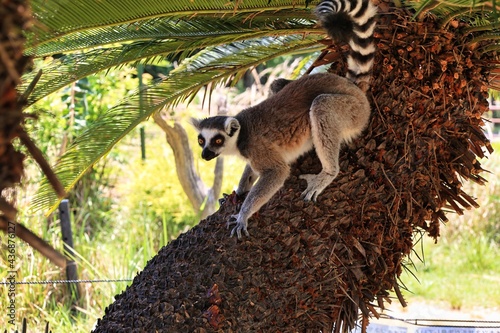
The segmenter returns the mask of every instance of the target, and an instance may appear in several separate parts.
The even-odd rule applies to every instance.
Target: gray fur
[[[249,192],[238,214],[232,217],[228,224],[236,224],[230,235],[236,234],[240,238],[242,232],[247,234],[248,219],[264,205],[282,186],[290,171],[289,165],[314,146],[324,169],[317,175],[302,175],[307,182],[307,187],[301,196],[306,200],[316,200],[319,195],[339,173],[338,155],[342,142],[350,141],[361,133],[368,123],[370,115],[370,106],[366,96],[356,85],[347,79],[333,74],[324,73],[305,76],[300,79],[288,83],[262,103],[246,109],[233,117],[219,116],[193,122],[200,133],[208,133],[203,147],[218,155],[229,153],[241,155],[247,163],[236,192],[239,195]],[[224,136],[224,147],[211,146],[211,139],[218,135]],[[234,130],[233,137],[229,136],[227,123],[233,125],[229,127]],[[253,185],[258,176],[257,182]]]
[[[347,61],[347,78],[325,73],[305,76],[295,81],[279,79],[271,84],[271,96],[259,104],[242,111],[234,117],[218,116],[201,120],[192,119],[192,123],[200,133],[199,140],[203,149],[202,157],[208,160],[223,154],[236,154],[248,161],[235,193],[240,196],[249,191],[238,214],[231,217],[227,225],[236,224],[230,233],[241,238],[241,232],[247,234],[248,219],[262,207],[283,185],[290,172],[290,164],[294,162],[302,155],[314,147],[322,165],[322,171],[316,175],[309,174],[300,176],[307,181],[307,187],[300,197],[307,201],[316,201],[318,196],[339,174],[339,151],[342,143],[347,142],[360,135],[368,123],[370,115],[370,106],[364,91],[368,89],[376,46],[373,37],[377,8],[368,0],[321,0],[315,11],[319,22],[331,37],[348,42],[351,48]]]

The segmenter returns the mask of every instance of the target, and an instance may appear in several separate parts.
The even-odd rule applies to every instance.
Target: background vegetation
[[[147,156],[145,161],[141,159],[139,133],[138,128],[129,135],[99,163],[95,165],[77,185],[71,195],[70,202],[73,214],[74,238],[79,277],[83,279],[132,279],[164,245],[198,221],[177,180],[173,164],[173,156],[161,130],[151,121],[145,122]],[[412,273],[406,272],[401,277],[408,290],[406,294],[408,301],[421,300],[431,303],[440,302],[451,308],[466,311],[470,307],[481,306],[492,308],[500,306],[500,291],[497,287],[500,280],[500,243],[499,220],[500,183],[496,176],[500,171],[500,157],[493,153],[484,163],[484,168],[492,172],[488,175],[489,184],[485,187],[468,184],[481,205],[480,209],[466,212],[464,216],[449,215],[450,219],[437,245],[424,238],[423,252],[415,252],[407,266]],[[80,80],[77,84],[45,98],[31,109],[40,118],[30,126],[44,152],[53,160],[60,156],[62,143],[73,135],[77,135],[82,128],[138,84],[134,69],[122,69]],[[67,286],[63,284],[33,285],[17,285],[17,318],[26,318],[31,328],[43,328],[47,321],[54,332],[89,332],[106,307],[130,282],[82,284],[83,297],[77,306],[72,307]],[[62,241],[57,216],[45,217],[42,213],[29,211],[30,199],[37,188],[41,175],[34,165],[28,165],[23,190],[18,191],[18,207],[22,210],[19,221],[40,235],[56,248],[62,250]],[[18,281],[60,280],[66,278],[63,272],[25,244],[17,241],[17,261]],[[237,159],[226,158],[223,192],[229,193],[237,182],[243,166]],[[239,109],[259,96],[254,87],[244,94],[237,95],[234,87],[230,94],[230,110]],[[179,114],[184,116],[201,112],[200,100],[196,100],[186,109],[178,108]],[[207,170],[205,178],[208,182],[214,163],[197,160],[199,171]],[[7,264],[2,256],[0,263],[0,281],[5,281]],[[6,308],[8,299],[3,296],[0,300],[0,308]],[[196,144],[194,132],[186,125],[191,134],[193,148]],[[4,328],[7,317],[1,316],[0,326]],[[500,144],[493,144],[496,150],[500,150]],[[6,286],[2,286],[2,294],[6,294]],[[194,148],[196,158],[200,151]]]
[[[137,86],[134,70],[124,66],[142,61],[162,61],[165,55],[182,58],[202,50],[172,81],[157,85],[149,93],[151,97],[160,97],[164,104],[173,105],[210,82],[240,77],[248,68],[285,52],[297,51],[306,52],[319,49],[317,30],[306,11],[295,10],[295,1],[269,9],[268,16],[256,16],[243,10],[236,15],[236,9],[228,8],[226,16],[210,18],[187,13],[183,20],[176,12],[174,2],[157,2],[158,13],[167,13],[165,22],[150,15],[152,8],[129,2],[121,11],[110,11],[98,1],[92,1],[82,8],[77,2],[53,2],[50,7],[42,0],[33,2],[34,14],[43,23],[35,25],[28,54],[37,56],[40,63],[45,61],[43,78],[31,96],[30,103],[46,95],[30,109],[36,116],[36,121],[28,124],[29,130],[46,155],[54,162],[60,157],[74,138],[81,136],[85,129]],[[172,154],[165,142],[163,133],[149,122],[144,124],[147,135],[147,157],[144,162],[140,157],[138,130],[134,129],[123,141],[96,164],[82,162],[83,169],[92,164],[70,193],[79,274],[81,279],[115,279],[132,278],[163,245],[197,221],[179,186],[172,165]],[[492,172],[487,190],[471,185],[482,208],[460,217],[450,216],[451,220],[438,244],[424,243],[422,253],[415,252],[408,269],[413,269],[420,282],[410,273],[403,275],[402,280],[410,291],[407,298],[447,302],[452,308],[463,309],[477,305],[492,307],[499,306],[498,287],[499,263],[498,184],[499,160],[494,154],[484,167]],[[65,284],[19,285],[16,291],[18,318],[27,317],[30,327],[43,327],[46,320],[55,332],[88,332],[116,294],[125,288],[127,283],[82,284],[84,293],[81,303],[72,308]],[[18,191],[19,220],[57,248],[62,249],[57,216],[47,217],[29,209],[41,178],[36,166],[28,165],[23,189]],[[494,34],[488,37],[489,30],[497,28],[497,15],[478,15],[476,10],[463,11],[463,2],[448,2],[436,9],[430,2],[409,2],[421,14],[433,9],[433,14],[446,18],[465,18],[471,25],[471,31],[485,31],[484,35],[478,34],[475,39],[496,38]],[[64,273],[19,240],[16,247],[18,281],[31,281],[65,279]],[[231,191],[241,171],[241,165],[231,159],[226,165],[225,193]],[[107,113],[109,129],[116,125],[116,117],[131,105],[124,103],[116,113]],[[120,119],[122,123],[142,123],[142,107],[140,112],[127,119]],[[193,12],[207,4],[214,6],[215,2],[197,1],[189,4]],[[0,281],[5,281],[7,264],[2,256],[0,263]],[[187,84],[186,73],[192,74],[191,81],[201,84],[193,89]],[[279,8],[287,10],[287,21],[280,18]],[[200,162],[199,170],[212,170],[205,162]],[[50,93],[76,80],[80,79],[56,94]],[[208,66],[214,70],[210,74],[197,70]],[[6,308],[7,297],[1,297],[0,308]],[[107,71],[107,75],[87,76],[98,71]],[[0,316],[0,327],[4,327],[6,316]],[[251,2],[234,2],[246,7]],[[186,113],[199,112],[192,106]],[[48,193],[40,193],[39,198],[46,199]],[[157,107],[151,104],[148,109],[150,113]],[[51,55],[60,60],[52,63]],[[55,3],[64,3],[59,9]]]

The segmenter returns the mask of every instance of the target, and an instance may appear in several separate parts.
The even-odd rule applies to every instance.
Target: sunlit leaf
[[[163,24],[159,27],[143,29],[134,36],[142,40],[123,45],[122,44],[67,54],[55,60],[47,66],[43,67],[43,74],[32,92],[28,101],[29,105],[74,81],[95,73],[128,64],[134,65],[140,61],[161,60],[165,57],[181,54],[180,60],[184,56],[189,56],[191,52],[215,45],[221,45],[236,41],[260,37],[286,35],[309,31],[322,33],[316,29],[312,29],[313,22],[301,19],[295,19],[285,23],[274,20],[258,23],[254,22],[251,27],[247,24],[239,27],[233,23],[222,24],[206,18],[199,20],[192,20],[188,22],[182,20]],[[76,40],[73,45],[63,41],[50,43],[50,45],[60,45],[62,49],[53,49],[52,51],[61,51],[71,45],[76,46],[84,41]],[[123,34],[117,33],[114,41],[110,35],[105,38],[106,42],[118,42],[133,34]],[[26,89],[36,72],[24,76],[24,85],[21,86],[20,90]],[[149,41],[145,36],[149,34]]]
[[[286,53],[301,52],[313,52],[322,47],[317,43],[317,37],[311,36],[305,38],[300,34],[291,36],[244,41],[207,49],[199,53],[188,61],[182,66],[171,72],[170,76],[165,80],[152,85],[142,91],[142,97],[138,90],[131,96],[110,109],[92,124],[78,137],[74,141],[54,168],[57,176],[62,182],[67,190],[71,189],[81,176],[101,158],[107,154],[118,141],[153,113],[165,107],[170,107],[179,102],[183,101],[209,83],[214,84],[227,81],[234,75],[241,73],[261,63]],[[31,209],[38,210],[51,211],[56,208],[58,201],[57,197],[48,183],[44,180],[32,203]]]

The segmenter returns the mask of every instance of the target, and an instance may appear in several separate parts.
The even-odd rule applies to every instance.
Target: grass
[[[500,157],[497,153],[500,149],[500,143],[494,143],[494,148],[497,152],[484,162],[484,168],[491,173],[485,176],[488,180],[487,186],[480,186],[476,184],[465,184],[465,192],[473,194],[481,207],[477,209],[465,212],[463,216],[448,214],[449,222],[441,228],[441,236],[436,244],[431,240],[424,237],[422,246],[416,246],[416,251],[410,258],[415,266],[411,273],[407,272],[401,276],[401,280],[408,290],[405,295],[409,302],[415,301],[438,302],[446,305],[453,309],[465,311],[473,307],[500,308],[500,246],[500,205],[500,181],[497,176],[500,172]]]
[[[194,214],[178,183],[172,161],[172,153],[166,144],[164,136],[154,125],[148,124],[146,130],[148,134],[148,156],[146,162],[140,161],[137,135],[128,139],[109,158],[118,162],[106,166],[110,181],[109,188],[86,192],[86,198],[77,206],[81,208],[75,218],[73,232],[79,278],[84,279],[122,279],[133,278],[159,250],[179,233],[191,227],[198,219]],[[500,158],[495,155],[484,165],[490,171],[488,187],[469,185],[466,192],[474,194],[481,205],[480,209],[468,212],[463,216],[449,215],[450,221],[443,229],[443,235],[436,244],[429,240],[424,240],[424,253],[412,255],[418,281],[409,273],[403,273],[402,281],[411,292],[404,293],[409,302],[423,299],[428,302],[447,302],[451,308],[462,309],[478,305],[489,307],[500,307],[500,248],[497,222],[500,216],[497,210],[500,193],[500,183],[494,175],[500,173]],[[16,325],[8,324],[7,312],[0,314],[0,326],[10,332],[20,329],[21,319],[26,317],[30,331],[42,331],[47,321],[53,332],[89,332],[104,313],[106,306],[113,302],[115,295],[123,291],[130,282],[81,284],[82,298],[74,307],[66,284],[33,285],[16,285]],[[17,239],[15,265],[16,281],[65,280],[65,273],[21,241]],[[43,215],[29,215],[24,211],[20,221],[45,239],[57,249],[63,249],[58,222],[49,223]],[[230,192],[237,181],[242,169],[242,163],[234,159],[226,159],[226,171],[223,192]],[[9,301],[7,286],[0,286],[0,309],[6,309]],[[0,281],[6,281],[9,266],[5,255],[0,261]],[[210,182],[212,163],[199,162],[198,170],[207,170],[206,183]],[[6,238],[2,233],[2,247]],[[194,148],[196,156],[200,152]]]
[[[403,274],[402,281],[410,292],[405,292],[408,302],[417,301],[436,302],[447,305],[450,309],[465,310],[475,307],[495,308],[500,306],[500,268],[498,264],[500,260],[500,252],[497,245],[485,236],[473,237],[467,236],[463,238],[450,240],[445,237],[436,244],[431,241],[425,241],[424,249],[425,261],[421,262],[414,261],[416,265],[413,275],[407,272]]]
[[[140,159],[137,134],[133,134],[109,157],[117,162],[105,166],[110,186],[105,189],[95,186],[96,191],[86,187],[81,189],[83,199],[73,206],[79,208],[73,216],[73,234],[79,278],[84,280],[107,279],[132,279],[160,249],[181,232],[186,231],[198,221],[177,179],[173,165],[173,154],[166,143],[165,136],[156,125],[150,123],[145,126],[148,134],[147,158],[145,162]],[[15,290],[16,312],[15,325],[10,325],[6,310],[0,314],[0,328],[12,332],[21,329],[22,318],[26,318],[29,331],[43,331],[47,321],[52,332],[90,332],[98,319],[102,317],[106,306],[113,302],[115,295],[121,293],[130,282],[114,282],[110,283],[81,283],[81,300],[76,305],[72,304],[68,286],[64,284],[28,285],[17,285]],[[65,273],[21,240],[16,239],[15,260],[16,281],[66,280]],[[31,215],[22,209],[18,220],[61,252],[63,247],[58,220],[48,219],[42,214]],[[226,170],[232,170],[223,185],[223,192],[230,192],[242,171],[243,163],[231,158],[225,160]],[[7,256],[2,255],[0,261],[0,281],[6,281],[9,270]],[[9,303],[8,286],[2,285],[0,289],[0,309],[6,309]],[[207,170],[206,183],[210,183],[212,163],[199,163],[197,168]],[[20,193],[19,208],[28,202],[29,193]],[[2,248],[6,234],[1,233]],[[195,154],[199,156],[199,151],[195,148]],[[120,160],[124,155],[127,160]],[[196,142],[196,134],[192,138]],[[90,180],[88,186],[93,187]]]

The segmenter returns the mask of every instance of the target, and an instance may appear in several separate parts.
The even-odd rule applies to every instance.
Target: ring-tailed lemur
[[[322,171],[318,174],[308,174],[300,176],[307,181],[307,188],[302,194],[302,199],[316,201],[317,197],[332,181],[339,173],[339,151],[342,142],[349,141],[360,134],[367,125],[370,115],[370,106],[364,91],[355,84],[366,84],[370,78],[375,48],[372,36],[375,24],[376,7],[367,0],[326,0],[317,5],[316,14],[320,22],[331,37],[339,38],[349,43],[351,47],[348,63],[348,73],[346,78],[333,74],[324,73],[305,76],[295,81],[279,79],[272,84],[273,95],[259,104],[244,110],[235,116],[217,116],[201,120],[192,118],[192,123],[199,132],[198,143],[203,148],[202,159],[210,160],[222,154],[236,154],[244,158],[247,163],[236,192],[240,196],[250,190],[237,215],[232,216],[228,224],[236,224],[231,233],[231,237],[235,232],[240,239],[242,231],[248,236],[247,220],[263,206],[282,186],[289,175],[289,165],[302,155],[314,147],[322,165]]]

